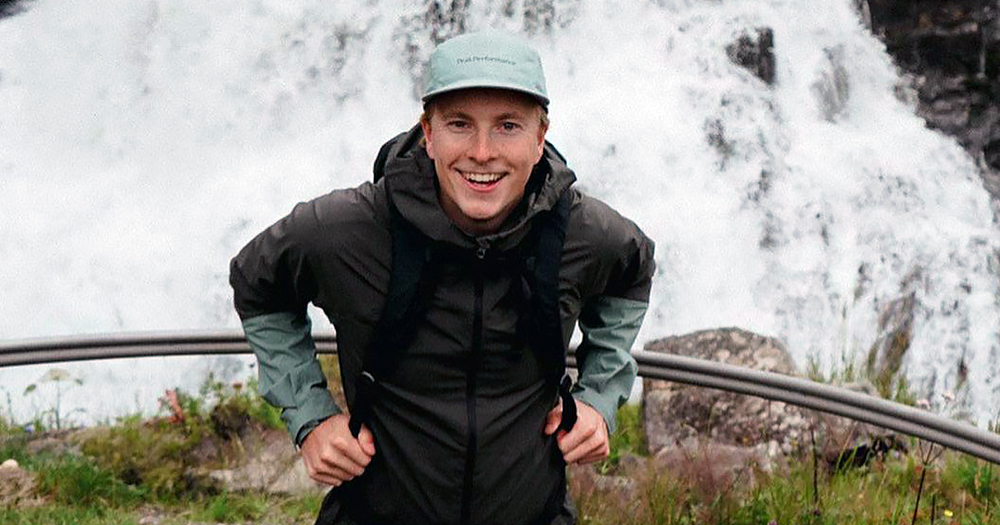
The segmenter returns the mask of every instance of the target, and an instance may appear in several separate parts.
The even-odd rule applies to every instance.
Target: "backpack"
[[[387,179],[384,183],[389,206],[393,256],[389,290],[381,316],[376,325],[375,335],[364,356],[361,376],[358,381],[349,423],[352,436],[357,437],[361,427],[371,416],[372,399],[377,395],[377,379],[391,371],[396,361],[395,352],[407,348],[425,311],[435,283],[429,262],[443,251],[401,216],[394,204]],[[576,406],[571,393],[572,380],[565,372],[567,347],[563,337],[559,303],[558,275],[570,204],[570,192],[566,190],[553,208],[538,214],[532,221],[531,232],[522,244],[526,249],[515,250],[514,259],[505,262],[521,271],[528,290],[522,291],[523,307],[519,316],[518,329],[523,339],[532,341],[549,382],[558,386],[563,410],[559,429],[569,431],[577,421]],[[380,148],[373,167],[373,182],[383,179],[386,162],[393,146],[404,137],[405,133],[388,141]],[[566,160],[547,140],[546,145],[561,161]]]

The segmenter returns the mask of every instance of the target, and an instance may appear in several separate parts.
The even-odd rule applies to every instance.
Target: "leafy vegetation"
[[[769,471],[757,468],[740,475],[714,470],[711,449],[680,467],[666,468],[647,453],[640,406],[628,404],[618,412],[618,428],[611,438],[611,454],[596,466],[572,469],[570,487],[580,515],[579,524],[661,525],[896,524],[1000,524],[1000,468],[965,455],[937,450],[911,440],[906,453],[895,450],[860,467],[834,469],[810,456],[789,458],[788,464]],[[164,402],[163,415],[152,419],[124,418],[112,426],[86,431],[78,444],[82,454],[30,452],[28,445],[30,435],[22,426],[0,419],[0,460],[13,459],[32,475],[42,506],[0,507],[0,524],[106,524],[137,525],[155,514],[163,525],[202,523],[311,523],[323,497],[319,492],[286,498],[255,492],[228,493],[194,473],[208,461],[224,467],[231,458],[225,453],[227,444],[239,443],[243,424],[257,432],[280,426],[279,414],[261,399],[254,383],[227,385],[210,378],[195,396],[180,392]],[[207,442],[223,452],[210,458],[193,452]],[[335,363],[324,363],[327,370],[336,370]]]
[[[280,412],[266,403],[257,392],[256,382],[225,384],[210,377],[195,395],[172,391],[163,401],[162,415],[149,419],[133,416],[122,418],[112,425],[90,429],[75,434],[74,443],[80,452],[30,452],[28,444],[39,425],[39,418],[29,425],[30,432],[4,418],[0,418],[0,461],[12,459],[32,476],[34,489],[43,505],[15,507],[0,504],[0,524],[138,524],[145,513],[163,514],[182,523],[251,523],[262,519],[277,523],[308,520],[319,506],[319,495],[313,494],[290,498],[257,493],[225,493],[206,475],[196,474],[212,466],[224,466],[242,451],[242,437],[281,427]]]
[[[595,483],[591,476],[574,476],[571,480],[571,490],[577,502],[581,525],[615,524],[626,525],[757,525],[802,524],[818,525],[905,524],[953,525],[964,524],[1000,524],[1000,474],[993,465],[960,453],[948,452],[925,464],[920,455],[920,447],[914,442],[910,454],[894,453],[859,468],[831,469],[808,458],[795,458],[786,466],[769,473],[756,468],[748,478],[731,474],[713,475],[711,454],[693,458],[684,468],[673,471],[658,466],[654,459],[629,474],[633,484],[631,490],[622,490],[619,485]],[[926,479],[921,490],[921,478]]]

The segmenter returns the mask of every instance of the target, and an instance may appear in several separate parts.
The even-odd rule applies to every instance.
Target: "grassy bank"
[[[946,452],[910,440],[907,452],[891,452],[860,467],[835,469],[807,453],[770,472],[757,468],[735,474],[714,470],[711,449],[693,455],[680,467],[668,469],[647,455],[638,406],[625,406],[619,413],[619,429],[612,437],[612,455],[601,464],[571,470],[571,489],[578,507],[581,525],[722,524],[1000,524],[1000,468],[962,454]],[[261,432],[279,425],[275,412],[262,402],[251,385],[242,388],[212,383],[196,395],[177,395],[175,407],[165,406],[164,415],[154,419],[126,418],[111,426],[82,433],[69,449],[31,453],[31,435],[13,424],[0,423],[0,461],[13,458],[34,480],[33,492],[9,499],[0,509],[0,524],[144,524],[238,523],[245,524],[312,523],[322,495],[278,496],[254,492],[226,493],[199,472],[237,460],[240,445],[230,421],[252,421],[251,428]],[[217,452],[206,456],[206,447]]]
[[[711,449],[690,456],[681,468],[670,470],[660,467],[655,459],[640,461],[625,471],[611,461],[598,465],[597,471],[628,475],[629,483],[597,483],[593,476],[576,476],[571,485],[580,513],[580,525],[614,524],[625,525],[756,525],[793,524],[838,525],[967,524],[971,525],[1000,524],[1000,467],[961,453],[948,451],[911,439],[906,453],[897,451],[870,460],[866,465],[836,468],[815,455],[789,458],[786,464],[769,473],[755,467],[737,474],[716,472]],[[638,445],[643,439],[637,407],[624,407],[620,413],[622,425],[612,443],[620,448],[611,458],[645,453]]]

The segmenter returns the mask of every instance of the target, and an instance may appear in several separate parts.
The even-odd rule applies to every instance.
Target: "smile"
[[[506,175],[502,172],[469,172],[458,170],[456,170],[460,175],[468,181],[477,184],[491,184],[497,182]]]

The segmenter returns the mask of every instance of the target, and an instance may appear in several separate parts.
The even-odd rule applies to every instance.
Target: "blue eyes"
[[[510,121],[503,122],[498,125],[498,131],[505,133],[510,133],[518,131],[523,128],[519,123]],[[449,128],[462,131],[468,130],[472,128],[472,126],[469,122],[462,120],[454,120],[446,123]]]

